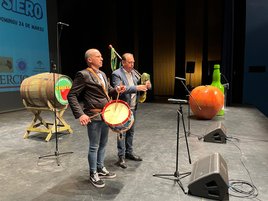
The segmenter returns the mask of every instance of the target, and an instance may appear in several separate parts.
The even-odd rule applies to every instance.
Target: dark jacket
[[[124,68],[121,66],[120,68],[114,71],[113,70],[112,77],[112,84],[114,87],[120,85],[121,81],[122,83],[122,84],[126,86],[126,91],[121,94],[120,94],[119,98],[124,101],[128,103],[130,106],[131,99],[131,95],[132,93],[136,93],[137,94],[136,99],[136,104],[135,109],[137,109],[138,102],[140,94],[137,90],[135,86],[139,84],[139,79],[133,75],[132,76],[134,84],[134,86],[130,86],[128,82],[127,78],[124,71]]]
[[[96,112],[93,112],[92,109],[103,109],[105,105],[109,102],[109,99],[105,93],[103,88],[101,84],[94,74],[90,72],[86,69],[77,72],[73,82],[72,87],[68,95],[68,101],[71,109],[75,118],[79,118],[81,115],[85,114],[89,116],[96,114]],[[117,93],[115,89],[111,87],[104,72],[100,71],[105,81],[105,86],[107,90],[109,96],[116,97]],[[101,120],[101,116],[99,115],[92,119],[96,120]]]

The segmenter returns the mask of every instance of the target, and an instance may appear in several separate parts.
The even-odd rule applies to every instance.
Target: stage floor
[[[177,134],[177,116],[178,104],[160,103],[142,103],[138,110],[136,124],[136,132],[134,144],[135,153],[143,157],[143,162],[127,161],[128,169],[121,169],[113,164],[117,161],[116,134],[110,131],[105,162],[107,169],[116,173],[117,177],[110,180],[105,180],[106,186],[102,189],[95,188],[88,182],[88,165],[87,161],[88,143],[86,128],[79,125],[78,121],[74,119],[69,108],[62,117],[73,128],[74,134],[58,133],[58,150],[62,155],[55,157],[56,143],[55,134],[49,142],[45,142],[46,134],[32,132],[27,139],[23,139],[24,134],[32,120],[34,114],[25,110],[0,114],[1,139],[0,144],[0,201],[82,201],[102,200],[131,201],[168,201],[181,200],[185,201],[210,200],[187,194],[189,184],[191,176],[180,179],[183,189],[174,180],[174,175],[177,166],[180,174],[187,172],[192,172],[193,164],[203,158],[215,153],[219,153],[227,164],[228,170],[227,175],[230,180],[240,180],[245,183],[253,183],[256,188],[254,193],[259,193],[256,200],[268,201],[268,154],[267,150],[268,144],[268,118],[255,108],[245,107],[226,107],[225,117],[216,117],[212,120],[197,120],[193,117],[190,118],[190,134],[185,136],[181,120],[179,126],[179,140],[178,163],[176,163]],[[220,124],[224,126],[227,139],[227,143],[204,142],[202,137],[206,135]],[[44,120],[53,122],[54,113],[50,112],[42,112],[41,116]],[[186,129],[188,131],[188,105],[182,105]],[[229,189],[229,196],[224,200],[241,201],[247,199],[231,196],[235,193]],[[171,176],[162,178],[153,176],[155,174],[171,174]],[[38,158],[52,153],[52,157]],[[66,152],[74,152],[71,154],[63,154]],[[240,197],[247,195],[235,194]],[[187,144],[189,148],[189,155],[187,151]],[[221,174],[217,176],[227,176]]]

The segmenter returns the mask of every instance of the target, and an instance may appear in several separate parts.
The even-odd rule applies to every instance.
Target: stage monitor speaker
[[[195,196],[207,198],[217,200],[223,200],[228,198],[228,173],[227,164],[219,153],[215,153],[211,155],[203,158],[199,160],[194,163],[191,175],[190,182],[188,186],[188,194]]]
[[[206,134],[203,139],[206,142],[223,143],[226,143],[226,129],[222,122],[217,122],[207,129]]]
[[[186,64],[186,73],[194,73],[195,69],[195,62],[193,61],[188,61]]]

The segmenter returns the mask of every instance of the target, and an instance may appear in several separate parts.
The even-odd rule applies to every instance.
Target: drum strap
[[[91,73],[98,79],[99,83],[101,83],[101,85],[105,94],[106,94],[108,101],[110,101],[110,98],[108,94],[106,89],[105,84],[96,73],[93,69],[88,67],[87,70]]]

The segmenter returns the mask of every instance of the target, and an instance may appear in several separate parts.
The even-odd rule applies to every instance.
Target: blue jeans
[[[89,140],[88,160],[89,166],[89,171],[92,172],[96,172],[97,168],[101,168],[104,166],[105,150],[108,139],[109,128],[107,124],[104,123],[106,122],[100,121],[93,121],[87,125],[88,136]]]
[[[123,133],[122,132],[122,137],[121,139],[117,138],[117,142],[118,154],[119,157],[125,157],[125,154],[133,154],[133,144],[134,132],[135,122],[136,112],[135,110],[131,110],[133,114],[134,120],[134,122],[131,128],[127,131]]]

